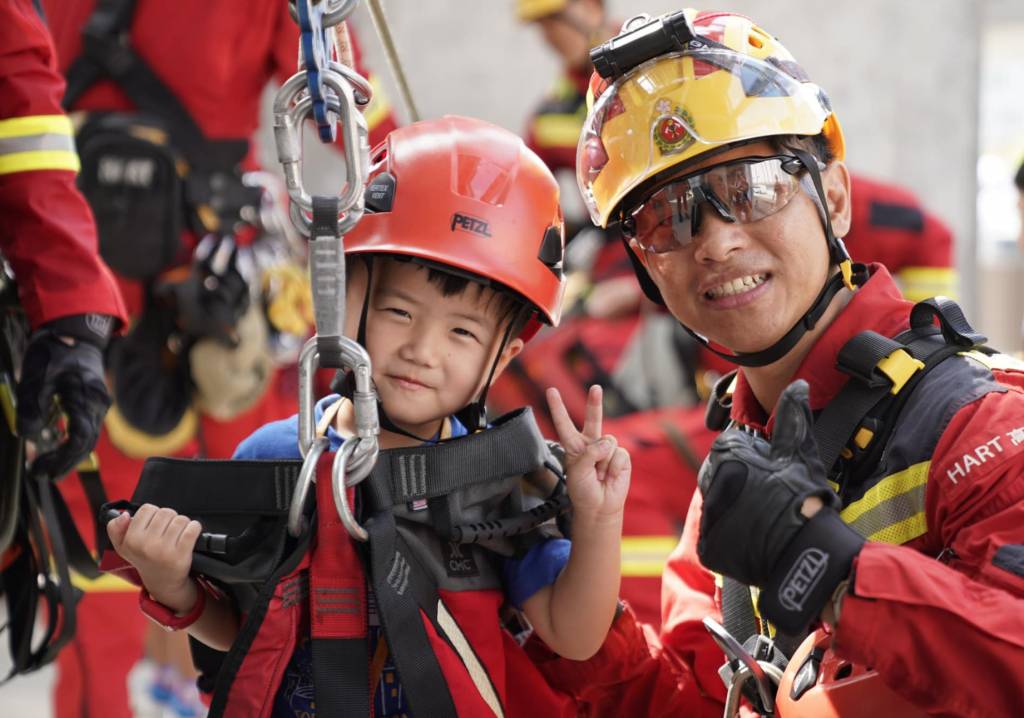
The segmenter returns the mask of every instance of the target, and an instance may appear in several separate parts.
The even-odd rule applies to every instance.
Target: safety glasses
[[[727,222],[745,224],[752,223],[781,211],[800,190],[799,175],[806,167],[797,156],[778,155],[768,157],[748,157],[724,163],[675,180],[660,188],[626,217],[623,223],[624,234],[635,239],[644,251],[659,254],[674,251],[688,246],[700,229],[703,207],[709,205],[719,217]],[[826,167],[819,162],[818,171]]]

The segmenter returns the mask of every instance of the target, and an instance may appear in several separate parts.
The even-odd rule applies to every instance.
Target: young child
[[[455,439],[484,427],[466,426],[460,418],[480,416],[487,388],[535,331],[538,320],[557,324],[562,290],[561,261],[563,230],[556,181],[514,134],[474,119],[448,117],[396,130],[376,153],[368,200],[369,212],[344,240],[349,263],[365,258],[369,276],[359,335],[370,356],[382,414],[381,449],[392,449]],[[505,600],[523,611],[538,636],[557,654],[582,661],[598,650],[614,618],[618,597],[622,513],[630,476],[630,458],[611,436],[601,435],[601,391],[593,386],[582,431],[573,425],[556,390],[547,393],[560,443],[565,450],[566,481],[573,508],[572,539],[551,538],[538,541],[519,558],[501,558]],[[191,553],[202,526],[170,509],[145,505],[132,517],[122,515],[107,526],[114,549],[136,568],[150,597],[180,615],[190,614],[202,589],[189,575]],[[314,715],[311,661],[307,640],[295,650],[275,698],[273,716]],[[296,418],[265,425],[238,447],[236,458],[299,458]],[[217,650],[228,650],[238,632],[239,616],[229,601],[210,597],[188,632]],[[336,451],[344,437],[354,433],[352,403],[335,395],[317,403],[317,421]],[[374,706],[377,717],[408,714],[392,663],[381,669]],[[349,301],[349,312],[358,311],[359,302]]]

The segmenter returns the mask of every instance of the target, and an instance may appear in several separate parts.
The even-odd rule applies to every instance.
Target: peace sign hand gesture
[[[549,388],[546,393],[554,426],[566,456],[566,479],[575,517],[621,517],[631,477],[631,460],[627,451],[618,446],[614,435],[602,435],[602,391],[600,386],[592,385],[588,393],[584,425],[582,431],[578,430],[569,415],[557,389]]]

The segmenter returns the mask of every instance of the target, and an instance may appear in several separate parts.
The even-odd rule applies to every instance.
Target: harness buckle
[[[889,393],[896,395],[900,392],[913,375],[924,368],[924,363],[910,355],[905,349],[897,349],[876,364],[876,369],[886,376],[893,383]]]

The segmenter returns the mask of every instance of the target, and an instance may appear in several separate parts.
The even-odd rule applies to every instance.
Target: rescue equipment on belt
[[[248,153],[248,139],[208,140],[183,104],[131,46],[130,29],[137,0],[99,0],[83,28],[82,53],[68,68],[64,108],[71,108],[91,85],[106,78],[115,82],[135,105],[137,112],[90,113],[75,139],[81,159],[80,185],[96,217],[101,256],[120,275],[135,279],[150,279],[175,262],[180,250],[180,233],[185,226],[200,236],[210,233],[231,235],[245,208],[258,208],[259,194],[242,183],[239,165]]]
[[[7,619],[5,627],[10,655],[10,669],[0,682],[34,671],[50,663],[75,633],[75,607],[82,593],[72,584],[70,569],[91,579],[100,575],[94,559],[79,533],[56,482],[60,478],[38,473],[30,474],[27,467],[25,440],[17,434],[15,388],[28,338],[28,323],[18,302],[15,281],[7,263],[0,256],[0,405],[3,415],[0,419],[0,595],[5,600]],[[94,455],[77,467],[77,475],[94,514],[106,500]],[[60,439],[60,410],[55,404],[49,433],[55,443]],[[105,534],[97,523],[96,538],[99,547]]]

